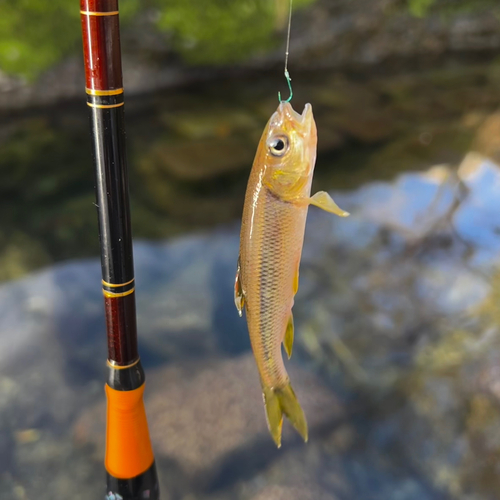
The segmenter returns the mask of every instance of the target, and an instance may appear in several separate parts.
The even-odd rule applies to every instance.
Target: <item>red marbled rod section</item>
[[[121,297],[104,297],[105,305],[105,312],[108,341],[108,359],[119,365],[129,365],[138,359],[138,355],[135,298],[135,291],[132,294]]]
[[[101,13],[113,13],[118,11],[118,0],[80,0],[84,59],[86,78],[86,87],[93,90],[113,90],[123,88],[122,75],[119,25],[119,18],[118,14],[106,15],[95,15]]]

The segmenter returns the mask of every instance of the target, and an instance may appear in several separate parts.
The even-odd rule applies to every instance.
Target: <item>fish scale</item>
[[[255,275],[255,279],[243,281],[250,283],[246,288],[247,320],[250,332],[259,331],[260,335],[252,335],[252,345],[263,383],[274,388],[283,387],[289,381],[281,356],[281,345],[293,303],[293,283],[296,267],[301,252],[307,207],[299,208],[287,202],[283,202],[270,193],[267,188],[263,188],[257,203],[262,206],[256,224],[263,228],[262,241],[266,242],[258,248],[252,248],[252,240],[243,253],[250,255],[259,255],[255,269],[249,261],[247,271],[250,276]]]

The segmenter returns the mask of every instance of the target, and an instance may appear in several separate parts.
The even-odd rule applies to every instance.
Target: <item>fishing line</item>
[[[286,79],[289,88],[290,94],[289,98],[285,100],[285,101],[281,99],[281,94],[282,93],[278,92],[278,97],[280,102],[290,102],[293,96],[293,93],[291,83],[291,79],[287,68],[288,64],[289,52],[290,36],[291,28],[292,8],[293,0],[290,0],[288,27],[286,47],[285,58],[285,64],[284,75]]]

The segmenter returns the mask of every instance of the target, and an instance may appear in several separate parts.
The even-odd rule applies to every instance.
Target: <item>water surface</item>
[[[146,403],[163,499],[342,500],[487,500],[496,498],[500,447],[499,376],[498,255],[500,243],[497,219],[500,184],[500,168],[483,154],[466,154],[471,149],[493,148],[487,130],[494,130],[497,76],[492,65],[451,62],[443,66],[373,74],[314,74],[295,78],[298,109],[303,95],[312,101],[318,121],[320,152],[314,189],[327,189],[352,216],[343,220],[310,208],[299,290],[295,305],[296,347],[288,368],[312,429],[307,446],[286,426],[282,450],[276,450],[267,432],[258,381],[244,322],[237,316],[232,297],[242,199],[254,150],[265,121],[275,107],[274,84],[262,76],[221,82],[126,101],[141,356],[147,372]],[[87,123],[83,101],[48,110],[31,110],[2,123],[0,165],[2,196],[0,318],[0,496],[6,499],[93,498],[103,495],[105,336]]]

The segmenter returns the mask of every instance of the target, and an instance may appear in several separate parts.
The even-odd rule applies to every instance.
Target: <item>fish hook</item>
[[[291,79],[289,73],[287,69],[286,68],[284,74],[289,88],[290,94],[289,98],[285,100],[282,100],[281,96],[281,92],[278,91],[278,94],[279,102],[290,102],[293,96],[293,92],[291,84]]]
[[[291,83],[291,79],[288,70],[289,47],[290,43],[291,21],[292,16],[293,4],[293,0],[290,0],[288,26],[286,42],[285,61],[284,75],[286,79],[289,88],[290,94],[289,98],[285,100],[285,101],[281,99],[281,94],[279,91],[278,94],[279,102],[290,102],[293,96],[293,93]]]

